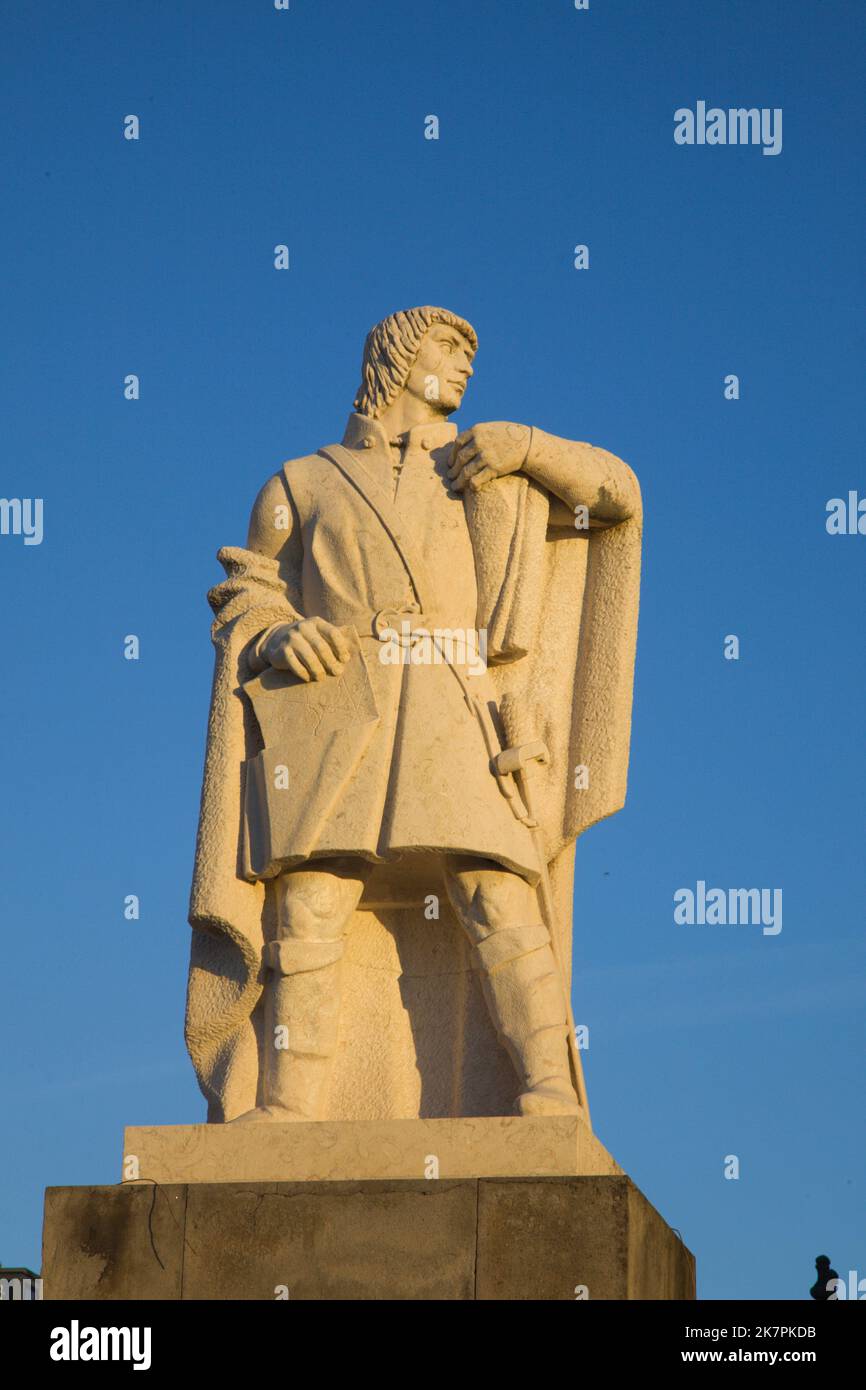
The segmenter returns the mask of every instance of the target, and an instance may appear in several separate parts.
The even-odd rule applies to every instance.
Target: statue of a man
[[[485,423],[459,434],[448,418],[462,403],[477,348],[475,329],[450,311],[426,306],[393,314],[370,331],[364,349],[361,385],[342,442],[286,463],[263,487],[253,507],[247,546],[219,552],[228,577],[210,593],[217,658],[190,921],[194,926],[186,1037],[213,1120],[288,1121],[331,1117],[330,1082],[339,1045],[364,1048],[341,1034],[349,931],[359,909],[410,910],[431,934],[441,929],[417,885],[436,880],[459,929],[496,1038],[513,1067],[513,1112],[524,1115],[587,1114],[580,1064],[569,1022],[571,851],[576,834],[623,803],[627,762],[640,548],[640,493],[628,465],[604,451],[510,422]],[[457,1079],[439,1113],[478,1113]],[[466,1075],[452,1040],[440,1066]]]

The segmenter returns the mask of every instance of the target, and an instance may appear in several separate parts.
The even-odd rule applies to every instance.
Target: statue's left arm
[[[577,507],[586,507],[591,526],[611,526],[640,515],[640,489],[635,475],[629,466],[611,453],[586,443],[563,439],[532,427],[505,422],[491,422],[478,425],[460,435],[455,442],[451,467],[452,484],[459,490],[466,487],[477,490],[496,478],[516,472],[525,472],[562,504],[550,519],[573,520]]]

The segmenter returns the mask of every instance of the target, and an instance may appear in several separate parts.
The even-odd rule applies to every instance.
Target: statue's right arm
[[[259,671],[268,666],[289,671],[305,682],[339,674],[351,653],[344,636],[339,628],[318,617],[307,618],[299,614],[295,621],[276,624],[264,630],[252,643],[247,658],[251,670]],[[283,474],[279,473],[269,479],[259,493],[252,510],[247,539],[247,549],[277,560],[281,577],[288,581],[288,575],[299,573],[302,554],[298,520]]]

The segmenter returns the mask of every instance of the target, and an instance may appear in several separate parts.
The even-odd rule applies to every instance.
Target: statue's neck
[[[450,413],[436,407],[435,403],[422,400],[404,393],[378,416],[378,422],[384,430],[388,438],[393,438],[404,433],[417,425],[428,423],[443,423]]]

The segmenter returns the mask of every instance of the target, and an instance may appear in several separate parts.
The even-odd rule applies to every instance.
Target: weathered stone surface
[[[634,1299],[694,1300],[696,1296],[696,1270],[694,1257],[677,1235],[673,1233],[656,1210],[629,1179],[628,1184],[629,1219],[628,1272],[627,1298]]]
[[[127,1184],[123,1186],[49,1187],[45,1195],[42,1268],[45,1300],[80,1299],[130,1299],[175,1300],[181,1297],[186,1194],[185,1186],[155,1187],[151,1184]]]
[[[476,1184],[468,1181],[198,1185],[189,1187],[183,1298],[273,1299],[281,1294],[295,1300],[419,1300],[470,1299],[474,1296]]]
[[[499,1176],[615,1175],[622,1171],[580,1117],[558,1117],[483,1117],[462,1119],[276,1123],[265,1125],[199,1125],[126,1128],[124,1148],[124,1173],[136,1158],[135,1177],[165,1184],[177,1182],[259,1182],[447,1178]]]
[[[124,1299],[461,1300],[572,1300],[583,1285],[590,1299],[693,1299],[695,1260],[626,1176],[507,1179],[294,1183],[200,1183],[165,1189],[139,1185],[47,1190],[43,1269],[46,1299]]]
[[[695,1299],[694,1258],[627,1176],[585,1178],[487,1180],[479,1183],[477,1297],[482,1300],[655,1299]]]

